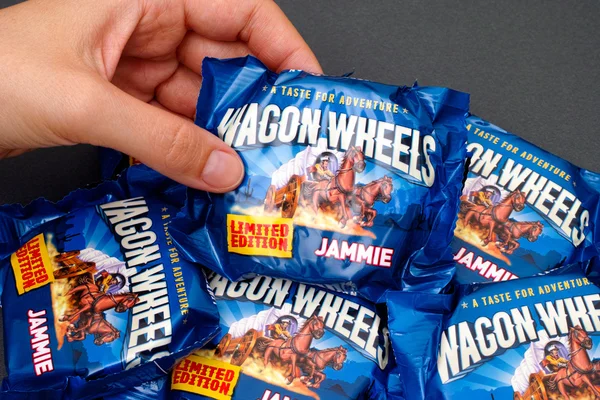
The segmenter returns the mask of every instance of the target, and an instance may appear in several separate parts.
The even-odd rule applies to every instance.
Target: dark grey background
[[[443,85],[471,93],[473,112],[584,168],[600,171],[598,131],[600,122],[598,85],[600,81],[600,34],[597,24],[600,14],[600,2],[590,0],[577,2],[505,0],[501,2],[467,0],[463,1],[381,0],[376,1],[338,0],[301,1],[295,0],[277,1],[311,46],[328,74],[341,74],[355,70],[355,77],[397,84],[410,84],[417,79],[421,85]],[[99,180],[98,159],[95,149],[88,146],[77,146],[70,148],[40,150],[14,159],[0,161],[0,203],[27,202],[40,195],[56,200],[78,187]],[[12,5],[16,0],[0,0],[0,8]]]

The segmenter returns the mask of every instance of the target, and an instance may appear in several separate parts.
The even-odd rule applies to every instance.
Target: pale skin
[[[0,158],[15,156],[31,149],[85,143],[114,148],[132,156],[156,170],[188,186],[215,192],[225,192],[237,187],[243,178],[243,166],[237,154],[215,136],[192,123],[201,82],[201,62],[205,56],[227,58],[254,54],[275,72],[291,68],[320,73],[321,69],[313,53],[278,6],[270,0],[31,0],[0,11]]]

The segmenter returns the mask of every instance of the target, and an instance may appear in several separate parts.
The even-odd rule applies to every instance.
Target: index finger
[[[189,28],[200,34],[213,40],[230,41],[240,40],[246,42],[251,52],[255,55],[269,68],[278,72],[284,69],[300,69],[320,74],[322,70],[313,52],[280,8],[271,0],[206,0],[202,1],[192,0],[184,0],[186,23]]]

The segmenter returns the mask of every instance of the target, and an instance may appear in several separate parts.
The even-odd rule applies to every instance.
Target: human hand
[[[292,68],[320,72],[320,66],[305,42],[275,3],[269,0],[32,0],[0,11],[0,157],[13,156],[35,148],[86,143],[113,148],[133,156],[158,171],[189,186],[215,192],[229,191],[239,185],[243,176],[243,166],[236,153],[216,137],[191,123],[202,78],[199,74],[202,59],[206,56],[225,58],[254,54],[273,70]]]

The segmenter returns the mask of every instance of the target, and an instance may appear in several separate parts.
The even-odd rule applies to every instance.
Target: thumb
[[[109,83],[104,83],[102,89],[94,92],[100,95],[101,99],[95,98],[92,103],[96,109],[92,112],[86,113],[89,117],[85,123],[85,128],[79,128],[79,132],[86,132],[80,141],[115,149],[134,157],[155,170],[187,186],[212,192],[226,192],[234,189],[241,183],[244,173],[244,167],[237,153],[216,136],[197,126],[187,119],[141,101],[123,92]]]

